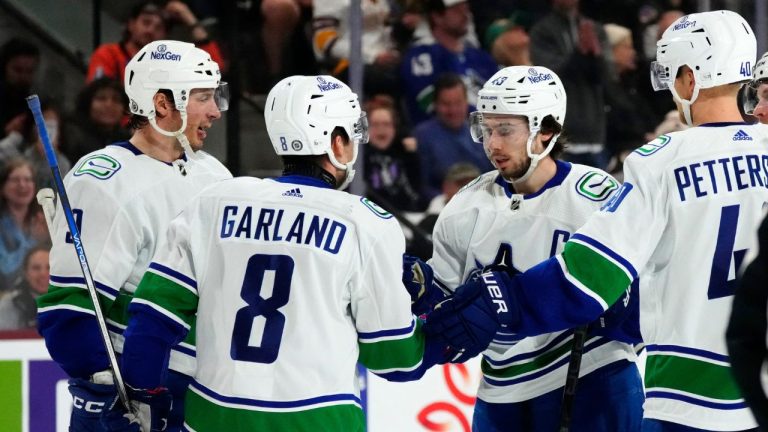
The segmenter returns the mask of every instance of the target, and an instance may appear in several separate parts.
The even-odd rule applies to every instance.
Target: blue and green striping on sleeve
[[[184,325],[188,330],[194,326],[198,302],[196,290],[190,289],[189,285],[182,283],[178,283],[178,279],[171,279],[167,274],[154,271],[151,266],[142,279],[134,295],[134,301],[146,304],[167,317]]]
[[[413,320],[411,326],[402,329],[388,330],[372,333],[359,333],[358,345],[360,350],[358,361],[372,371],[409,370],[418,366],[424,357],[425,347],[425,335],[420,331],[422,324],[420,320]]]

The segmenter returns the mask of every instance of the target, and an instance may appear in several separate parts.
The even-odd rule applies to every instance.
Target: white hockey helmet
[[[533,153],[532,147],[534,138],[539,131],[544,118],[550,116],[562,126],[564,122],[567,98],[562,82],[556,73],[543,66],[510,66],[499,71],[488,80],[478,94],[477,111],[470,114],[470,129],[472,137],[477,143],[483,143],[487,132],[483,122],[483,116],[491,114],[524,116],[528,119],[529,135],[526,146],[528,155],[531,159],[531,164],[527,172],[520,178],[514,181],[524,181],[533,173],[539,161],[548,155],[554,146],[559,134],[552,137],[544,151],[539,154]]]
[[[746,114],[753,115],[755,109],[760,102],[759,97],[758,89],[761,84],[768,84],[768,51],[757,61],[753,70],[753,78],[748,85],[744,87],[744,94],[743,107]]]
[[[368,142],[368,126],[366,114],[361,108],[357,95],[345,84],[332,76],[322,75],[318,76],[291,76],[280,81],[269,92],[265,107],[265,121],[270,140],[277,155],[284,156],[321,155],[326,153],[335,167],[346,171],[346,179],[338,189],[343,189],[351,182],[355,172],[353,166],[357,156],[357,146]],[[336,127],[342,127],[353,144],[353,160],[343,165],[335,159],[331,146],[331,134]]]
[[[685,118],[688,125],[692,125],[690,106],[695,102],[700,89],[747,81],[752,78],[752,70],[756,57],[756,40],[752,29],[744,18],[732,11],[720,10],[687,15],[678,19],[664,32],[662,37],[657,43],[657,60],[651,64],[651,80],[654,90],[670,90],[676,100],[682,105]],[[681,100],[674,87],[674,82],[680,67],[688,66],[694,74],[695,84],[691,100]]]
[[[129,99],[129,108],[131,113],[146,117],[154,129],[167,136],[175,136],[189,153],[191,153],[188,142],[183,134],[187,120],[186,109],[190,94],[193,89],[215,89],[214,97],[219,111],[226,111],[228,107],[228,97],[227,84],[221,81],[221,76],[218,64],[212,60],[209,54],[190,43],[171,40],[158,40],[145,45],[130,61],[126,66],[124,78],[125,91]],[[156,115],[153,98],[160,89],[166,89],[172,92],[176,109],[181,113],[182,125],[178,131],[166,131],[158,127],[155,119]]]

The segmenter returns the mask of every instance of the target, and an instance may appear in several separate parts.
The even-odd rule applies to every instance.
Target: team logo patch
[[[659,137],[635,150],[634,153],[640,154],[642,156],[650,156],[664,147],[671,141],[671,137],[667,135],[660,135]]]
[[[393,217],[393,215],[372,201],[364,197],[361,197],[360,200],[362,204],[368,208],[377,216],[383,219],[389,219]]]
[[[599,202],[605,200],[614,191],[618,188],[618,183],[612,178],[606,174],[601,173],[594,171],[590,171],[580,178],[576,185],[576,189],[577,193],[593,201]]]
[[[299,140],[294,140],[291,142],[291,146],[294,151],[300,151],[303,147],[303,145],[301,141]]]
[[[113,176],[121,168],[121,164],[115,159],[107,155],[102,154],[98,154],[89,157],[80,164],[73,175],[76,176],[89,175],[101,180],[105,180]]]
[[[619,189],[600,209],[602,211],[615,212],[626,197],[633,188],[632,184],[628,182],[624,182]]]

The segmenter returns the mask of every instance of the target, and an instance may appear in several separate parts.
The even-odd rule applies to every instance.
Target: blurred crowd
[[[409,215],[414,225],[410,252],[426,259],[432,252],[424,233],[430,233],[439,211],[457,190],[483,172],[492,169],[481,146],[471,140],[467,114],[474,110],[478,90],[501,66],[546,65],[562,78],[569,99],[564,135],[568,142],[563,159],[606,169],[620,178],[622,159],[654,136],[683,128],[668,92],[654,93],[648,79],[648,66],[655,58],[655,44],[669,24],[682,15],[696,10],[694,0],[505,0],[362,0],[362,59],[364,63],[363,98],[370,126],[370,143],[364,150],[364,169],[367,195],[387,209]],[[63,174],[76,165],[81,157],[112,142],[128,139],[127,101],[121,80],[128,60],[149,41],[171,38],[193,42],[219,63],[227,81],[237,80],[245,93],[264,94],[280,79],[291,74],[329,74],[348,81],[351,48],[349,14],[350,0],[269,0],[237,2],[242,11],[236,48],[223,37],[224,7],[210,0],[138,1],[125,19],[122,39],[100,45],[92,54],[83,85],[75,101],[56,101],[41,94],[44,118]],[[35,92],[41,50],[33,42],[15,37],[3,41],[0,52],[0,226],[0,330],[34,328],[36,296],[47,290],[49,234],[35,195],[40,188],[52,186],[52,180],[34,124],[26,109],[25,96]],[[236,55],[240,62],[237,77],[230,74],[227,67]]]

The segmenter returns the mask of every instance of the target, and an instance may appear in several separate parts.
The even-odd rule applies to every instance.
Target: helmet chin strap
[[[335,189],[339,190],[343,190],[353,181],[356,171],[354,168],[354,164],[356,160],[358,151],[357,144],[353,142],[353,158],[347,164],[343,164],[338,161],[333,153],[333,150],[329,148],[327,152],[329,159],[333,166],[337,168],[345,171],[345,177],[341,184]]]
[[[674,100],[681,104],[685,121],[688,126],[690,127],[694,126],[692,121],[691,106],[694,103],[698,96],[700,88],[697,82],[694,86],[693,94],[690,100],[681,99],[673,85],[669,87],[669,89],[673,96]]]
[[[182,147],[187,156],[188,159],[197,159],[196,152],[192,149],[188,139],[184,133],[187,123],[187,114],[185,110],[180,110],[182,122],[180,129],[174,132],[167,131],[161,128],[157,125],[156,118],[154,114],[149,117],[148,120],[152,127],[159,133],[165,136],[175,137]]]
[[[510,180],[505,178],[505,181],[513,184],[519,184],[529,179],[537,167],[539,162],[549,154],[553,148],[556,141],[560,134],[554,134],[549,143],[542,153],[538,154],[534,154],[532,150],[533,141],[540,129],[532,129],[529,135],[526,145],[527,154],[531,161],[529,167],[524,175],[519,178]]]

